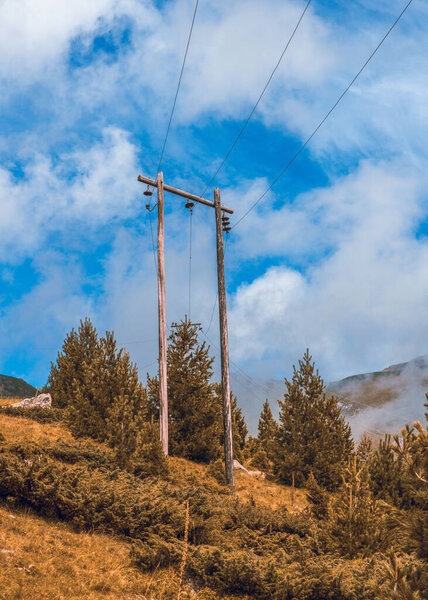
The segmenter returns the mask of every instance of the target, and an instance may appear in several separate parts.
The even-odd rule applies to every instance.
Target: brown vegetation
[[[18,402],[22,401],[22,398],[0,398],[0,406],[9,406],[17,403]]]

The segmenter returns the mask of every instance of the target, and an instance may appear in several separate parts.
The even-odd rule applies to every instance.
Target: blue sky
[[[156,370],[156,286],[149,223],[137,174],[155,175],[194,7],[193,0],[174,0],[156,3],[143,0],[4,0],[0,7],[0,336],[0,372],[21,377],[42,386],[66,332],[90,315],[100,332],[113,329],[143,373]],[[421,0],[416,0],[347,96],[299,158],[258,207],[231,233],[226,253],[231,359],[251,375],[283,378],[309,345],[322,374],[330,381],[357,372],[375,370],[428,352],[428,291],[427,152],[428,6]],[[305,4],[300,1],[274,0],[201,0],[163,165],[165,181],[199,195],[219,164],[264,85]],[[402,1],[344,2],[313,1],[289,49],[248,128],[217,179],[224,203],[235,209],[232,225],[277,175],[353,77],[404,6]],[[166,252],[168,321],[178,321],[188,310],[189,216],[176,196],[166,198]],[[193,216],[192,318],[207,327],[216,295],[214,216],[209,208],[197,206]],[[216,314],[208,336],[217,341]]]

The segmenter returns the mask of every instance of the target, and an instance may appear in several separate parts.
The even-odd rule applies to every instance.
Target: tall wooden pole
[[[167,384],[167,352],[166,329],[166,306],[165,283],[164,239],[164,203],[163,174],[161,171],[157,176],[158,204],[158,310],[159,332],[159,391],[160,413],[160,439],[164,453],[168,456],[168,407]]]
[[[222,209],[220,199],[220,192],[219,188],[215,188],[214,193],[214,198],[216,225],[217,257],[218,290],[219,306],[220,337],[221,345],[221,369],[222,391],[224,434],[225,466],[226,481],[230,488],[233,495],[235,494],[235,487],[233,463],[232,417],[230,395],[229,366],[228,336],[227,321],[226,294],[224,268],[223,231],[222,216]]]

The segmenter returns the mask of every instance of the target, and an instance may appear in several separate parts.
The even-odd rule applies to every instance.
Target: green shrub
[[[139,540],[133,543],[131,550],[131,558],[134,564],[143,571],[151,571],[157,568],[162,568],[179,563],[181,559],[183,551],[183,544],[176,539],[168,541],[156,534],[148,534],[143,540]]]

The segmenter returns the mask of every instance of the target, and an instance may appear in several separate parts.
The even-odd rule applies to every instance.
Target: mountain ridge
[[[359,435],[363,422],[370,429],[385,431],[394,430],[396,421],[399,428],[403,422],[411,422],[422,418],[423,413],[424,391],[428,391],[428,355],[422,355],[408,361],[391,365],[381,370],[353,375],[326,384],[326,391],[337,396],[344,415],[351,424],[354,432]],[[250,433],[256,434],[258,420],[265,398],[269,399],[274,417],[278,417],[278,399],[282,398],[285,391],[284,381],[272,379],[253,378],[242,373],[232,372],[231,377],[231,389],[237,396],[248,423]],[[370,419],[366,418],[370,412]]]
[[[5,398],[18,398],[33,397],[36,392],[36,388],[35,388],[22,379],[7,375],[0,375],[0,397]]]

